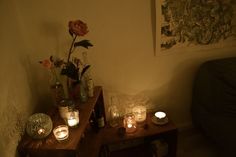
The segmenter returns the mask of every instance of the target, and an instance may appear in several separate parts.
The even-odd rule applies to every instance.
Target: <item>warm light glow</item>
[[[69,134],[68,126],[66,125],[61,125],[57,126],[56,128],[54,128],[53,132],[55,137],[58,141],[62,141],[68,138]]]
[[[166,113],[161,111],[155,113],[155,117],[159,119],[162,119],[166,117]]]
[[[135,116],[132,114],[128,114],[124,116],[124,127],[127,133],[132,133],[136,131],[136,123]]]
[[[130,128],[132,127],[132,124],[128,124],[127,127]]]
[[[68,112],[66,118],[67,116],[67,122],[68,126],[73,127],[77,126],[79,123],[79,111],[77,110],[72,111]]]
[[[38,130],[38,134],[40,135],[45,133],[45,129],[42,128]]]
[[[133,108],[133,114],[134,112],[136,122],[140,123],[141,122],[145,121],[146,119],[146,107],[144,106],[137,106]]]
[[[77,120],[75,118],[72,118],[68,119],[68,125],[70,126],[74,126],[78,124]]]

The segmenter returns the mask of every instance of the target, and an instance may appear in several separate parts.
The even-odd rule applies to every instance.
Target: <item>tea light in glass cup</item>
[[[79,123],[79,110],[71,110],[73,111],[69,111],[67,114],[67,118],[66,118],[68,126],[72,127],[76,127]]]
[[[161,125],[165,125],[164,124],[168,123],[168,119],[165,112],[159,111],[157,113],[156,111],[153,117],[152,120],[155,124]]]
[[[135,119],[137,123],[141,123],[145,121],[146,119],[146,107],[144,106],[139,105],[141,106],[137,106],[133,108],[133,114],[135,115]]]
[[[132,133],[136,131],[137,130],[137,126],[134,114],[129,113],[131,114],[126,114],[124,117],[124,127],[127,133]]]
[[[69,130],[67,125],[60,125],[55,128],[53,130],[54,135],[56,139],[60,142],[66,140],[69,136]]]

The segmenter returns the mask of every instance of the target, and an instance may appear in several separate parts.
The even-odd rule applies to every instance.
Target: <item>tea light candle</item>
[[[124,127],[127,133],[132,133],[136,131],[137,127],[136,128],[136,123],[135,116],[132,114],[127,114],[126,116],[125,114],[124,121]]]
[[[166,117],[166,113],[161,111],[159,111],[155,113],[155,117],[159,120],[164,119]]]
[[[144,106],[137,106],[133,108],[133,114],[134,112],[136,122],[140,123],[145,121],[146,119],[146,107]]]
[[[68,126],[66,125],[61,125],[57,126],[56,128],[54,128],[53,132],[55,137],[59,142],[64,140],[68,138],[69,137],[69,133]]]
[[[77,126],[79,123],[79,111],[78,110],[74,110],[67,113],[67,122],[68,126],[73,127]]]

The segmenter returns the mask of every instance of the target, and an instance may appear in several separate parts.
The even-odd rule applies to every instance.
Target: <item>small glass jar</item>
[[[137,123],[141,123],[145,121],[146,119],[146,107],[142,105],[138,105],[140,106],[135,106],[133,109],[133,113],[135,116],[136,121]]]
[[[132,133],[136,131],[137,129],[137,125],[134,114],[130,113],[128,115],[127,113],[124,117],[124,127],[126,131],[126,133]]]
[[[75,106],[75,104],[73,100],[69,99],[63,99],[60,103],[59,107],[58,107],[61,118],[65,120],[66,122],[68,111],[69,113],[69,110],[73,109]]]
[[[67,125],[70,127],[77,127],[79,123],[79,110],[72,108],[71,109],[69,108],[66,119]]]
[[[53,129],[53,133],[56,139],[60,142],[64,141],[65,140],[69,137],[69,130],[67,125],[60,125],[58,126]]]

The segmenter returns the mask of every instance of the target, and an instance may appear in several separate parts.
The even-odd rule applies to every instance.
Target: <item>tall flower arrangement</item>
[[[62,59],[51,56],[47,59],[40,61],[41,64],[48,69],[53,73],[55,73],[55,68],[60,68],[60,74],[63,75],[67,76],[66,79],[66,86],[67,84],[66,90],[68,90],[68,93],[71,93],[71,88],[80,82],[85,72],[89,69],[90,65],[85,65],[81,62],[79,58],[73,57],[72,56],[72,55],[77,47],[83,47],[87,49],[93,46],[89,40],[84,39],[80,40],[79,38],[84,36],[89,32],[88,29],[87,24],[80,20],[76,20],[74,21],[69,21],[68,25],[69,31],[70,36],[72,37],[72,41],[67,54],[66,59]]]

